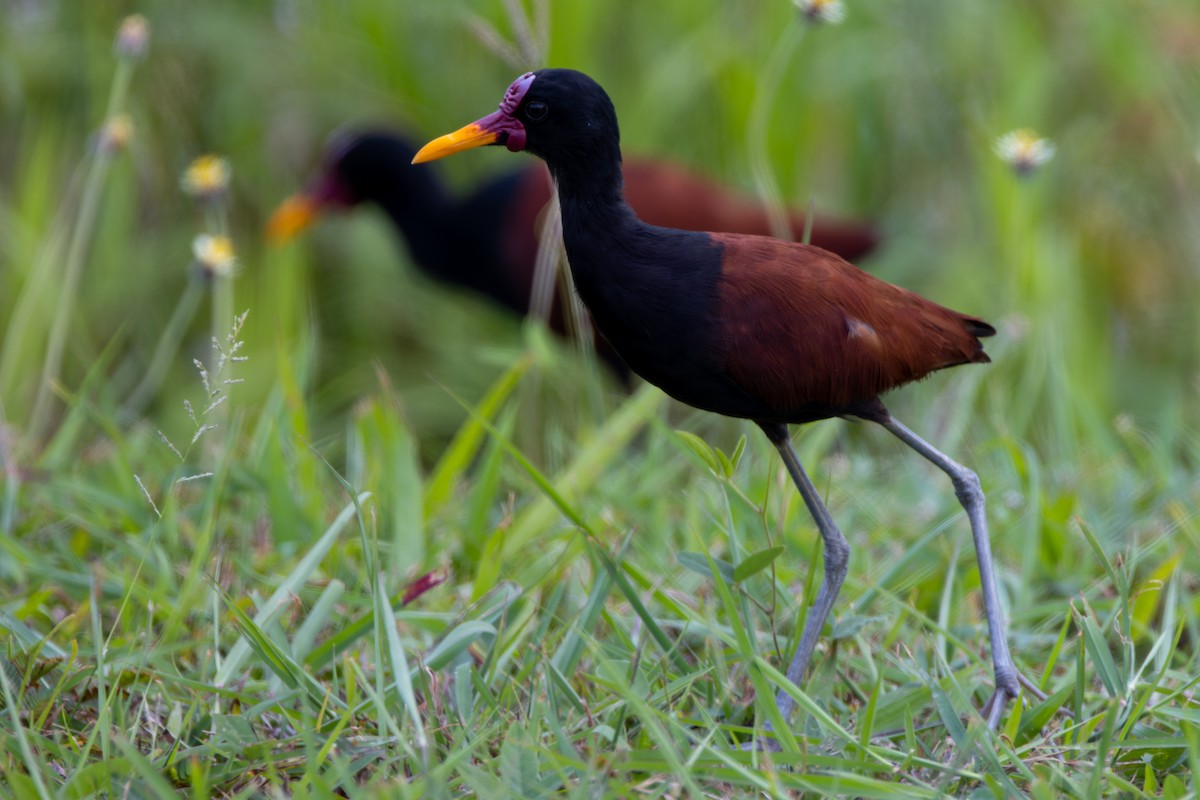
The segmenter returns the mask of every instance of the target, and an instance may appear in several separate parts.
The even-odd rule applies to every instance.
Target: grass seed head
[[[148,22],[142,14],[134,14],[124,18],[119,28],[115,42],[115,51],[119,57],[131,60],[139,60],[145,55],[148,45],[150,30]]]
[[[107,120],[101,129],[98,142],[99,149],[102,153],[115,154],[125,149],[133,138],[134,130],[132,122],[128,115],[123,113],[115,115]]]

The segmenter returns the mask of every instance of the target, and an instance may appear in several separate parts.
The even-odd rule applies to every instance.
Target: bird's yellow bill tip
[[[267,225],[266,232],[267,239],[276,243],[286,242],[311,225],[320,214],[320,204],[308,195],[297,194],[285,200],[272,215]]]
[[[500,137],[500,132],[489,130],[478,123],[472,123],[452,133],[444,135],[430,142],[420,149],[412,160],[413,165],[439,159],[465,150],[496,143]]]

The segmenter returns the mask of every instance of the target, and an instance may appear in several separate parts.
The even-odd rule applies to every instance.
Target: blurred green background
[[[453,0],[12,2],[0,4],[0,572],[12,591],[0,608],[16,678],[56,727],[29,726],[33,757],[5,744],[0,777],[41,774],[44,753],[81,767],[119,752],[111,733],[159,713],[201,779],[231,790],[259,769],[354,787],[362,730],[389,734],[382,778],[420,775],[412,796],[505,796],[461,763],[494,771],[488,750],[544,757],[553,739],[576,787],[625,776],[611,796],[632,796],[649,772],[689,777],[694,729],[752,724],[755,658],[779,660],[780,641],[731,635],[743,626],[789,637],[816,552],[811,524],[753,426],[667,404],[650,388],[629,396],[539,329],[419,274],[380,212],[330,217],[295,243],[269,247],[262,232],[270,211],[311,176],[326,136],[349,123],[396,123],[423,141],[489,113],[516,74],[547,64],[588,71],[614,98],[626,153],[660,156],[752,193],[755,163],[763,163],[787,203],[876,222],[885,240],[862,268],[997,326],[990,365],[945,372],[887,398],[896,416],[982,475],[1017,662],[1059,698],[1040,725],[1005,731],[1024,750],[979,770],[1057,796],[1098,796],[1101,777],[1074,792],[1075,765],[1093,759],[1108,788],[1136,773],[1147,796],[1200,745],[1193,700],[1200,604],[1194,597],[1200,437],[1200,6],[1193,0],[850,2],[844,24],[809,26],[785,0],[574,0],[550,3],[543,53],[512,62],[480,42],[480,23],[513,40],[515,2]],[[976,572],[951,488],[871,426],[827,421],[796,433],[800,453],[856,549],[817,701],[860,735],[932,716],[929,680],[986,687]],[[202,412],[195,359],[210,360],[215,316],[249,309],[235,386],[198,445],[183,400]],[[284,692],[274,641],[309,678],[356,709],[316,743],[315,706]],[[205,152],[227,157],[233,175],[228,205],[218,213],[180,191],[183,170]],[[239,256],[236,276],[215,288],[195,282],[192,239],[226,226]],[[735,564],[777,540],[787,547],[770,571],[738,583],[736,601],[724,600],[700,550]],[[431,165],[460,191],[528,159],[493,147]],[[1022,178],[994,153],[998,137],[1025,126],[1054,141],[1055,158]],[[114,75],[127,68],[132,139],[120,152],[96,155]],[[112,42],[121,19],[136,11],[151,25],[146,58],[120,68]],[[338,742],[337,757],[281,767],[240,738],[243,724],[285,754]],[[153,728],[123,767],[153,787],[170,755]],[[165,341],[167,373],[143,410],[121,411]],[[476,714],[468,737],[439,700],[451,670]],[[785,66],[760,139],[751,124],[771,60]],[[844,776],[864,768],[851,747],[810,717],[804,731],[850,749],[823,767]],[[672,430],[694,431],[728,454],[747,433],[746,457],[729,468]],[[373,497],[355,538],[344,489],[329,466]],[[693,661],[688,673],[640,634],[661,624]],[[434,571],[448,581],[401,611],[403,587]],[[522,463],[467,413],[492,388],[478,407],[529,459]],[[38,400],[55,326],[64,334],[61,370]],[[939,769],[953,759],[936,724],[920,750]],[[400,687],[372,707],[345,685],[384,681]],[[95,231],[79,242],[74,283],[70,242],[93,196]],[[1150,741],[1124,765],[1107,759],[1109,742]],[[910,762],[889,749],[870,795]],[[982,777],[948,768],[930,784],[977,787]],[[598,552],[611,552],[630,585],[610,584]],[[176,346],[169,320],[199,290]],[[1031,752],[1052,765],[1035,777],[1019,762]],[[280,613],[256,628],[232,611]],[[44,676],[26,669],[30,652],[52,661]],[[1079,724],[1044,722],[1067,703]],[[684,685],[674,697],[647,694],[659,682]],[[232,658],[240,636],[266,649]],[[159,430],[186,453],[177,459],[160,443]],[[277,698],[294,729],[274,724]],[[90,717],[96,687],[110,703]]]
[[[1117,414],[1172,438],[1194,429],[1200,335],[1197,309],[1200,14],[1190,3],[940,3],[854,4],[844,25],[809,31],[791,58],[769,118],[768,162],[786,201],[878,221],[886,244],[863,265],[872,272],[1003,326],[979,401],[1015,432],[1061,456],[1081,445],[1105,447]],[[383,362],[421,430],[446,432],[462,417],[429,376],[473,398],[523,346],[512,319],[419,276],[378,213],[330,221],[297,246],[269,249],[260,235],[268,211],[309,176],[325,135],[350,122],[393,122],[427,138],[487,113],[518,69],[482,46],[466,22],[473,15],[510,37],[512,26],[501,3],[274,3],[14,3],[6,6],[0,51],[1,323],[9,323],[53,230],[54,213],[77,197],[80,164],[101,121],[114,65],[111,36],[124,13],[139,10],[154,26],[150,52],[133,77],[128,106],[136,134],[107,182],[65,364],[64,386],[78,386],[85,370],[118,334],[110,368],[114,397],[136,379],[186,282],[191,239],[204,226],[193,202],[179,191],[179,175],[193,157],[211,151],[228,157],[234,172],[231,230],[240,260],[235,305],[251,310],[245,337],[255,365],[242,398],[250,402],[271,384],[278,354],[311,354],[315,368],[302,370],[322,410],[335,413],[376,382],[372,362]],[[618,105],[625,151],[664,156],[751,191],[747,129],[758,82],[782,29],[797,20],[786,2],[759,2],[572,3],[551,8],[547,64],[576,67],[597,76]],[[997,136],[1027,125],[1058,144],[1055,160],[1027,181],[1016,181],[991,150]],[[25,414],[49,308],[21,329],[23,366],[3,399],[10,424]],[[516,165],[516,157],[498,149],[435,165],[459,188]],[[161,413],[175,413],[178,389],[189,388],[189,359],[180,358],[160,400]],[[198,317],[192,347],[204,350],[207,325]]]

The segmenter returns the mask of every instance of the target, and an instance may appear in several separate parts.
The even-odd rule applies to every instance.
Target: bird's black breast
[[[639,222],[623,235],[594,240],[563,225],[568,257],[578,291],[601,333],[634,372],[678,400],[693,406],[733,416],[753,417],[760,406],[730,380],[724,369],[724,349],[716,317],[724,248],[707,234],[652,227]]]

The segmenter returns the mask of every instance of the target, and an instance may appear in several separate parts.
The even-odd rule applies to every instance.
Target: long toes
[[[1020,684],[1025,688],[1027,692],[1031,694],[1039,700],[1047,700],[1047,694],[1043,691],[1027,677],[1022,673],[1018,672],[1017,677]]]
[[[1016,698],[1010,694],[1007,689],[997,688],[981,710],[989,729],[994,731],[998,729],[1000,720],[1010,699]]]
[[[772,738],[762,737],[757,737],[741,744],[740,749],[749,752],[753,751],[766,752],[781,752],[782,748],[778,741]]]
[[[755,737],[740,744],[739,750],[750,752],[756,751],[761,752],[781,752],[782,748],[777,739],[773,737],[774,731],[773,725],[768,721]]]
[[[1043,691],[1027,677],[1022,673],[1018,672],[1017,674],[1020,685],[1025,688],[1026,693],[1031,695],[1039,701],[1045,701],[1048,697],[1047,693]],[[1075,720],[1075,715],[1073,711],[1065,706],[1060,706],[1055,713],[1060,714]]]

